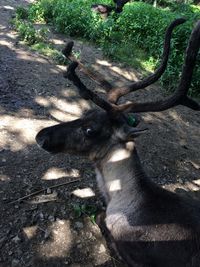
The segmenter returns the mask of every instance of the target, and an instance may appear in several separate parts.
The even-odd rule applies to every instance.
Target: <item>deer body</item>
[[[78,62],[71,63],[65,76],[71,80],[78,89],[82,98],[89,99],[99,106],[102,110],[92,110],[88,112],[81,118],[74,121],[63,123],[43,129],[36,136],[37,143],[46,151],[56,153],[61,152],[88,156],[95,164],[98,184],[107,204],[105,223],[107,228],[115,242],[121,256],[130,267],[200,267],[200,203],[191,200],[187,200],[154,184],[143,171],[135,146],[135,138],[147,130],[136,127],[139,122],[136,118],[134,126],[129,118],[131,112],[163,111],[177,105],[183,105],[194,110],[200,110],[200,105],[195,101],[187,96],[194,68],[200,45],[200,20],[192,31],[187,49],[179,85],[177,89],[171,96],[163,100],[144,103],[134,103],[116,104],[120,97],[133,91],[144,88],[157,80],[165,70],[168,58],[171,34],[174,27],[183,23],[185,19],[178,19],[171,23],[166,32],[162,61],[160,67],[151,75],[145,79],[120,88],[113,88],[111,84],[99,78],[98,83],[109,88],[108,99],[104,99],[86,87],[81,81],[75,72]],[[65,48],[63,53],[67,56],[71,50],[73,42]],[[84,73],[88,73],[87,69],[83,67]],[[94,78],[93,72],[90,77]]]
[[[96,169],[98,185],[105,198],[107,204],[105,224],[113,238],[120,254],[128,264],[128,266],[150,266],[148,267],[161,266],[168,267],[199,266],[200,262],[200,203],[192,203],[179,197],[178,195],[167,191],[159,187],[152,182],[143,171],[134,143],[129,142],[111,149],[105,157],[96,163]]]

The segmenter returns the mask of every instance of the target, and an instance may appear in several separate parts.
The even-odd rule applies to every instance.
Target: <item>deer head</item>
[[[166,32],[162,59],[161,64],[157,70],[151,75],[141,81],[132,83],[127,86],[116,88],[102,78],[98,78],[98,74],[90,71],[81,64],[83,72],[103,86],[107,88],[107,98],[103,98],[96,93],[88,89],[82,82],[76,74],[75,69],[79,66],[78,62],[71,62],[65,75],[77,88],[82,98],[90,100],[96,104],[100,109],[91,110],[85,114],[82,118],[76,120],[45,128],[38,133],[36,137],[37,143],[44,149],[49,152],[55,153],[64,152],[87,155],[94,159],[95,156],[103,157],[103,153],[107,152],[111,146],[118,143],[131,141],[146,130],[135,127],[140,121],[136,118],[134,126],[130,119],[130,113],[149,112],[156,112],[168,109],[178,105],[183,105],[195,110],[200,110],[200,105],[192,99],[187,96],[188,91],[191,83],[193,71],[200,44],[200,20],[196,25],[192,31],[186,52],[180,80],[178,87],[172,95],[162,100],[143,103],[139,103],[133,102],[129,103],[117,104],[120,97],[133,91],[144,88],[158,80],[166,68],[169,52],[171,35],[174,28],[185,21],[184,19],[177,19],[171,23]],[[71,59],[70,52],[74,43],[70,43],[62,52]]]

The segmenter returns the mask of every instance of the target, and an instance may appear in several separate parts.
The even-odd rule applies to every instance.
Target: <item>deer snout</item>
[[[42,129],[36,136],[36,138],[35,138],[37,143],[39,146],[39,147],[43,148],[43,149],[48,151],[50,140],[49,136],[45,135]]]

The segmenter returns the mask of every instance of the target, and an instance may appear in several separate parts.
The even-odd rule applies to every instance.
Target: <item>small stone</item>
[[[13,259],[11,265],[13,267],[19,266],[19,262],[21,262],[17,259]]]
[[[92,233],[91,232],[87,232],[86,235],[87,238],[91,239],[92,237]]]
[[[97,252],[101,253],[105,253],[106,251],[106,249],[104,245],[102,243],[99,248],[99,251]]]
[[[16,236],[13,238],[12,237],[12,241],[14,241],[16,243],[20,242],[21,240],[18,235]]]
[[[55,221],[55,217],[51,215],[48,217],[48,219],[49,221],[54,222]]]
[[[83,223],[78,221],[75,223],[75,227],[81,229],[84,227]]]
[[[11,251],[9,251],[8,254],[10,256],[14,253]]]
[[[52,192],[50,188],[47,188],[46,192],[47,194],[51,194],[51,192]]]
[[[78,244],[77,247],[79,249],[81,249],[83,247],[82,244]]]
[[[3,157],[2,162],[6,162],[6,159],[4,158]]]
[[[44,238],[47,239],[48,239],[49,235],[50,237],[50,232],[49,231],[45,231]]]
[[[44,220],[44,214],[41,212],[39,215],[40,219],[43,220]]]

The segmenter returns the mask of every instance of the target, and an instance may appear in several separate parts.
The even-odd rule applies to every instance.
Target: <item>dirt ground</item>
[[[65,67],[56,65],[46,58],[31,51],[25,46],[19,43],[16,34],[10,26],[10,20],[16,7],[21,4],[26,5],[30,0],[0,0],[0,6],[0,203],[0,267],[32,266],[36,267],[49,266],[70,266],[74,267],[111,266],[125,266],[110,250],[108,245],[98,226],[92,223],[91,218],[85,213],[78,217],[76,213],[76,208],[84,204],[100,210],[104,209],[102,200],[96,185],[94,172],[91,163],[86,159],[64,155],[52,156],[39,149],[35,141],[35,135],[42,127],[55,124],[61,121],[68,121],[80,116],[86,109],[90,108],[90,103],[80,99],[74,87],[62,77]],[[191,197],[199,197],[200,183],[200,118],[199,113],[184,107],[177,107],[170,110],[154,114],[150,113],[143,115],[143,124],[149,128],[148,133],[137,140],[137,147],[146,171],[156,182],[169,189]],[[82,61],[89,63],[117,84],[140,78],[140,74],[131,69],[124,68],[103,58],[101,51],[76,40],[75,50],[81,51]],[[132,94],[131,98],[142,100],[153,99],[163,97],[160,88],[154,85],[146,90]],[[53,34],[51,38],[53,42],[62,48],[68,37]],[[16,200],[41,189],[45,190],[20,202]],[[90,87],[94,88],[95,84],[82,75],[85,83]]]

